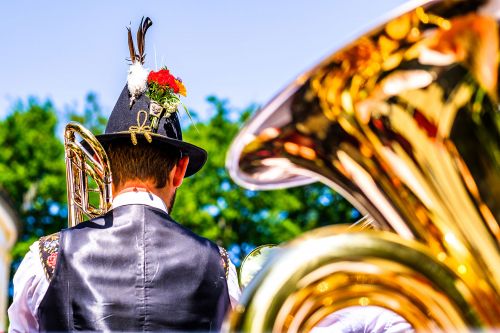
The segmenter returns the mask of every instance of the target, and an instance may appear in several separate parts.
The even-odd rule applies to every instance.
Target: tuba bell
[[[296,186],[316,180],[328,185],[345,197],[360,211],[371,216],[380,231],[353,231],[328,228],[314,231],[291,243],[262,270],[244,293],[241,303],[227,322],[226,331],[307,331],[335,310],[354,305],[377,305],[398,313],[419,331],[453,331],[477,328],[492,329],[500,326],[500,123],[498,78],[500,1],[429,1],[411,1],[383,24],[360,37],[299,77],[249,121],[232,144],[227,161],[229,172],[238,184],[255,189],[266,189]]]
[[[112,197],[112,183],[110,162],[103,147],[91,132],[82,125],[76,122],[71,122],[66,125],[64,135],[68,204],[68,226],[72,227],[89,218],[93,218],[104,214],[110,209]],[[84,141],[78,143],[76,134]],[[97,197],[91,198],[94,193]]]

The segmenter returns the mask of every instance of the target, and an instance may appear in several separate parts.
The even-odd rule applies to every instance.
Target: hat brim
[[[151,143],[152,144],[163,147],[174,147],[179,149],[185,155],[189,156],[189,161],[186,172],[185,177],[189,177],[199,171],[205,163],[207,159],[207,152],[203,149],[187,142],[174,139],[153,133],[149,133],[153,139]],[[131,136],[130,132],[118,132],[110,134],[103,134],[95,136],[102,145],[106,145],[116,141],[131,140]],[[140,133],[136,134],[137,140],[141,139],[145,140],[144,136]]]

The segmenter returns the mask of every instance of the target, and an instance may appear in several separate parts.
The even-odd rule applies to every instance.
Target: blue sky
[[[96,0],[76,1],[3,1],[0,5],[0,38],[2,45],[0,56],[0,117],[4,117],[14,102],[32,95],[42,99],[51,98],[61,113],[68,106],[81,107],[85,94],[90,91],[96,92],[105,111],[110,112],[126,80],[128,50],[125,28],[131,21],[134,33],[142,16],[151,16],[154,26],[148,31],[146,47],[146,66],[153,69],[157,66],[167,65],[174,74],[182,78],[188,88],[188,96],[183,102],[203,117],[207,117],[205,97],[211,94],[230,99],[231,105],[242,108],[253,102],[263,104],[297,75],[374,24],[379,17],[406,1],[401,0],[303,1],[200,1],[100,1]]]

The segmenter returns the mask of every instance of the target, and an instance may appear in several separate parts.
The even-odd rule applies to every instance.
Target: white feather
[[[127,79],[127,83],[129,92],[131,96],[131,105],[133,101],[145,92],[147,88],[147,79],[150,71],[143,67],[141,63],[136,61],[129,68]]]

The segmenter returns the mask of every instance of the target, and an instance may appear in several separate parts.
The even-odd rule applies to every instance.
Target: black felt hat
[[[200,170],[207,160],[207,154],[205,150],[182,140],[182,133],[177,112],[173,113],[169,118],[162,117],[159,121],[158,129],[156,133],[147,130],[151,128],[151,123],[148,112],[150,103],[150,98],[143,94],[130,106],[130,98],[127,86],[125,86],[121,93],[109,118],[104,134],[95,137],[105,146],[116,140],[125,140],[132,141],[134,137],[138,140],[143,140],[148,141],[148,135],[151,139],[151,143],[162,149],[177,149],[184,155],[189,156],[189,163],[186,172],[186,178]]]
[[[164,103],[160,105],[158,101],[152,101],[147,94],[148,84],[147,86],[148,71],[142,67],[145,58],[144,47],[146,32],[153,22],[148,18],[142,18],[137,34],[137,52],[134,46],[130,29],[128,28],[128,37],[131,65],[129,71],[128,83],[123,89],[109,118],[104,134],[95,137],[105,146],[115,141],[129,140],[134,144],[143,140],[162,149],[177,150],[184,156],[189,156],[189,161],[185,176],[190,176],[200,170],[207,160],[207,154],[205,150],[182,140],[182,133],[178,116],[177,106],[180,102],[179,98],[179,85],[183,86],[180,79],[173,78],[167,70],[163,70],[164,75],[173,81],[176,89],[169,90],[174,99],[174,103]]]

